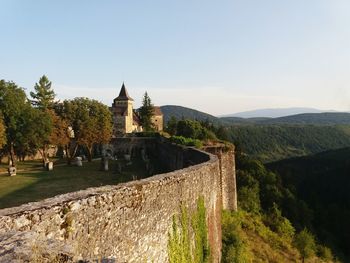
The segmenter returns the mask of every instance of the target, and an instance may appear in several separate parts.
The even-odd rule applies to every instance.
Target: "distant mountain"
[[[221,124],[222,122],[220,119],[212,115],[196,110],[189,108],[184,107],[175,105],[164,105],[166,106],[161,106],[161,109],[164,115],[164,123],[168,123],[166,122],[173,116],[177,118],[178,120],[182,118],[202,121],[209,120],[209,122],[216,124]]]
[[[275,118],[305,113],[319,113],[324,112],[326,111],[312,108],[299,107],[295,107],[293,108],[276,108],[262,109],[247,111],[232,114],[221,116],[222,117],[230,117],[251,118],[261,118],[259,117]],[[329,111],[332,112],[334,111]]]
[[[344,112],[333,112],[313,113],[309,113],[299,114],[275,118],[261,117],[248,118],[234,117],[216,117],[212,115],[193,109],[185,107],[174,105],[166,105],[160,107],[164,115],[164,119],[165,123],[169,120],[171,116],[175,116],[178,120],[182,118],[203,121],[208,120],[212,123],[216,125],[223,125],[227,126],[234,125],[304,125],[346,125],[350,124],[350,113]]]
[[[234,125],[245,124],[256,124],[263,123],[266,121],[273,120],[273,118],[258,117],[254,118],[249,118],[231,117],[221,117],[220,120],[224,122],[222,123]]]
[[[324,113],[313,113],[301,114],[283,117],[269,119],[258,122],[256,123],[265,124],[301,124],[324,125],[333,125],[350,124],[350,113],[332,112],[328,112]]]

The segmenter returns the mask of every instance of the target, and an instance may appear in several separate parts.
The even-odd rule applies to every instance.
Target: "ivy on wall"
[[[197,208],[190,216],[187,209],[183,204],[181,207],[181,214],[173,217],[173,222],[171,231],[169,232],[168,249],[169,263],[205,263],[210,262],[210,248],[208,240],[208,230],[206,220],[206,209],[204,205],[204,197],[199,197],[197,201]]]

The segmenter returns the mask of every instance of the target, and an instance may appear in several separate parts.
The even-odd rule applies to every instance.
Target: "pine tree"
[[[148,95],[146,91],[143,98],[142,106],[139,110],[140,120],[144,131],[154,131],[154,125],[152,122],[152,118],[154,114],[154,107],[149,96]]]
[[[39,83],[36,83],[34,88],[36,92],[30,92],[30,96],[33,98],[32,102],[33,106],[37,107],[41,109],[49,109],[53,107],[55,97],[55,93],[51,87],[52,84],[50,80],[44,75],[40,78]]]

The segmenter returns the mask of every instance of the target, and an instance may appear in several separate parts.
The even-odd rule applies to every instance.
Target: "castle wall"
[[[232,152],[222,152],[219,158],[204,152],[150,139],[146,140],[133,140],[133,144],[140,147],[148,146],[149,151],[157,151],[167,165],[168,169],[181,169],[172,172],[161,174],[145,179],[112,186],[105,186],[62,195],[39,202],[23,205],[19,207],[4,209],[0,210],[0,258],[14,262],[16,258],[25,258],[33,255],[32,248],[38,247],[49,253],[72,255],[74,260],[85,259],[99,259],[104,257],[115,258],[117,262],[167,262],[167,256],[168,234],[171,229],[173,215],[180,213],[180,204],[184,205],[192,212],[195,208],[199,197],[203,196],[207,212],[208,232],[212,255],[214,262],[220,262],[221,256],[221,213],[223,202],[223,177],[232,175]]]
[[[221,147],[217,147],[206,147],[205,150],[206,151],[217,156],[219,159],[221,178],[221,184],[223,204],[223,209],[229,209],[227,210],[237,211],[238,206],[237,205],[237,197],[236,180],[235,161],[234,148],[227,150],[225,146]]]

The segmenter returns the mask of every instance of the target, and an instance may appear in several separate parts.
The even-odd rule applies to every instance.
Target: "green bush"
[[[265,216],[264,222],[270,229],[276,233],[281,237],[289,241],[291,241],[294,235],[295,231],[294,227],[292,225],[288,219],[282,216],[281,212],[275,203],[273,206]]]
[[[258,185],[253,186],[255,187],[249,187],[245,186],[238,189],[238,204],[240,208],[246,211],[251,212],[257,214],[260,212],[260,204],[259,193],[259,189]]]
[[[316,250],[316,244],[314,238],[314,236],[305,228],[295,236],[294,244],[295,246],[299,251],[302,257],[304,263],[304,260],[314,255]]]
[[[176,135],[179,136],[184,136],[184,137],[196,139],[201,140],[212,140],[216,139],[216,137],[214,133],[206,128],[202,126],[200,122],[191,120],[181,120],[177,122]]]
[[[250,262],[250,256],[248,252],[247,248],[243,241],[240,233],[242,221],[241,222],[240,212],[234,213],[227,211],[223,211],[222,218],[222,263],[239,263]]]
[[[329,262],[333,260],[333,255],[331,249],[323,245],[319,245],[318,248],[318,256],[324,260],[324,261]]]
[[[188,138],[181,136],[172,136],[171,138],[170,136],[170,141],[177,144],[188,146],[192,146],[197,148],[201,148],[203,146],[201,141],[197,139]]]

